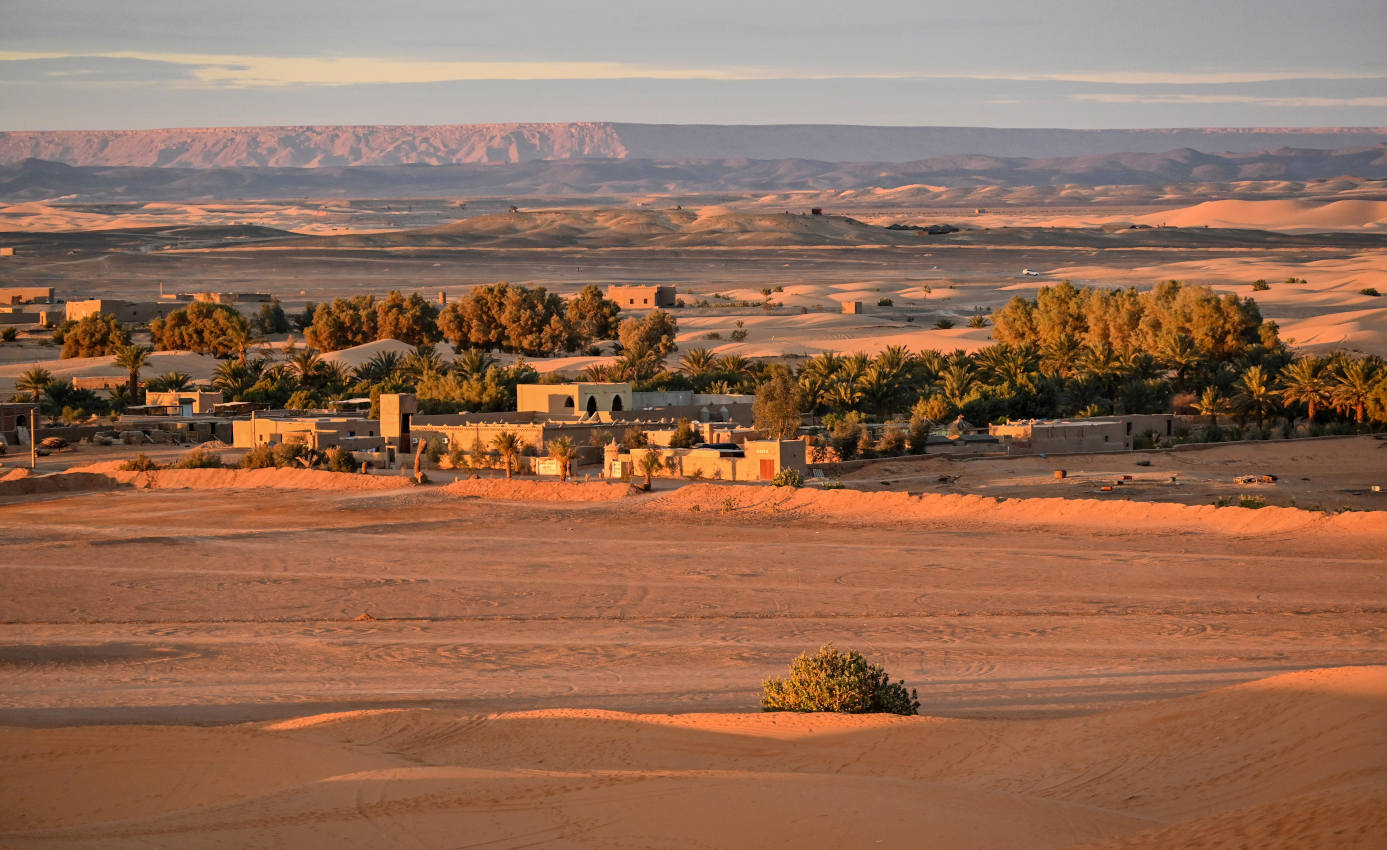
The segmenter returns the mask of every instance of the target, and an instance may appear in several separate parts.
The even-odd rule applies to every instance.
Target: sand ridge
[[[468,845],[608,847],[768,846],[834,847],[897,843],[927,833],[933,846],[1044,848],[1111,841],[1124,846],[1239,841],[1247,845],[1371,847],[1387,820],[1387,728],[1378,721],[1387,705],[1387,667],[1358,667],[1298,672],[1179,699],[1074,718],[1001,721],[787,714],[653,715],[569,709],[476,715],[442,710],[367,711],[220,727],[88,727],[0,730],[6,842],[15,847],[174,847],[196,835],[199,845],[268,842],[303,847],[335,846],[367,826],[383,841],[425,847]],[[135,781],[111,782],[134,763],[141,767]],[[194,769],[203,759],[216,759],[218,771]]]
[[[1192,529],[1227,535],[1277,534],[1345,534],[1387,537],[1387,512],[1376,511],[1329,514],[1292,508],[1267,507],[1258,509],[1165,503],[1064,498],[1001,499],[980,495],[888,492],[750,487],[731,488],[709,484],[693,484],[659,497],[646,506],[656,512],[742,513],[759,516],[874,524],[898,522],[921,522],[933,524],[972,523],[1007,526],[1044,526],[1093,530],[1108,528],[1119,522],[1123,528]]]

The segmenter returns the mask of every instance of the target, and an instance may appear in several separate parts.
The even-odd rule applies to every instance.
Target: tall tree
[[[566,482],[571,472],[572,463],[577,453],[576,449],[571,438],[567,436],[561,436],[547,442],[547,448],[550,455],[559,464],[561,482]]]
[[[1307,418],[1312,424],[1320,407],[1331,404],[1333,400],[1333,388],[1323,360],[1313,356],[1306,356],[1295,360],[1282,369],[1281,376],[1284,387],[1281,391],[1283,402],[1303,404],[1307,407]]]
[[[497,451],[503,461],[505,470],[505,477],[510,480],[514,468],[515,460],[524,445],[516,433],[508,431],[501,431],[493,437],[491,444],[493,449]]]
[[[16,384],[16,388],[19,392],[31,394],[34,403],[39,403],[43,392],[54,379],[50,371],[38,365],[34,365],[19,375]]]
[[[126,345],[117,350],[114,364],[128,371],[127,387],[129,398],[136,398],[138,393],[140,372],[148,362],[148,358],[152,348],[142,345]]]
[[[801,424],[804,401],[797,383],[783,367],[775,367],[772,372],[769,380],[758,388],[753,408],[755,427],[770,439],[788,440],[796,435]]]

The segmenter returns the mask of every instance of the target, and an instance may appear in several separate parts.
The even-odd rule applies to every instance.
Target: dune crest
[[[1155,226],[1241,228],[1276,230],[1362,230],[1379,232],[1387,230],[1387,201],[1341,200],[1324,203],[1288,199],[1284,200],[1226,200],[1208,201],[1193,206],[1137,217],[1136,222]]]
[[[866,523],[884,523],[904,521],[962,523],[970,522],[1001,523],[1016,526],[1052,526],[1111,529],[1115,523],[1126,529],[1193,529],[1229,535],[1292,533],[1387,534],[1387,512],[1354,512],[1331,515],[1292,508],[1267,507],[1259,509],[1169,503],[1056,498],[1001,499],[987,496],[925,493],[917,496],[908,493],[776,488],[728,488],[719,485],[693,484],[654,499],[648,506],[653,511],[730,511],[756,515]]]
[[[834,847],[897,843],[929,833],[933,847],[1034,848],[1238,843],[1242,846],[1283,846],[1288,836],[1336,847],[1370,847],[1387,825],[1387,778],[1387,668],[1360,667],[1303,671],[1187,697],[1081,717],[1007,721],[798,714],[640,715],[583,709],[480,715],[438,710],[360,711],[224,727],[90,727],[0,730],[0,754],[11,766],[0,778],[8,815],[2,836],[14,846],[176,846],[194,834],[211,843],[276,843],[308,848],[335,846],[368,825],[381,842],[445,848],[459,841],[614,847],[765,846]],[[134,761],[141,767],[131,781],[109,782]],[[190,769],[212,757],[219,770]]]

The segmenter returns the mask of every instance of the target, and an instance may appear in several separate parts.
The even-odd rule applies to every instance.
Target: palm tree
[[[321,363],[319,371],[319,382],[323,392],[330,396],[337,395],[345,391],[351,382],[350,370],[338,361],[327,361]]]
[[[149,355],[153,349],[149,346],[137,345],[126,345],[117,349],[113,365],[126,369],[128,373],[127,389],[130,397],[134,398],[138,392],[140,371],[148,362]]]
[[[150,379],[146,383],[146,390],[160,392],[180,392],[188,389],[192,381],[191,376],[187,373],[176,371],[171,371]]]
[[[577,452],[571,438],[567,436],[561,436],[547,442],[547,449],[549,454],[559,465],[561,481],[565,483],[571,472],[571,466]]]
[[[228,401],[240,401],[261,378],[265,370],[265,361],[259,358],[242,362],[237,360],[224,361],[214,370],[213,387],[221,391]]]
[[[512,472],[515,460],[523,444],[516,433],[507,431],[500,431],[491,441],[492,448],[496,450],[502,458],[505,466],[505,477],[509,480],[512,476]]]
[[[619,374],[615,364],[590,364],[581,371],[579,376],[583,382],[592,383],[606,383],[618,380]]]
[[[833,352],[824,352],[812,358],[806,362],[802,371],[816,376],[823,381],[827,381],[833,378],[842,367],[844,360],[843,356]]]
[[[718,357],[705,347],[699,347],[687,350],[681,358],[677,371],[692,379],[709,376],[717,372]]]
[[[857,382],[856,387],[861,402],[872,409],[880,418],[884,418],[897,406],[904,389],[905,364],[891,359],[883,360],[879,358],[862,373]]]
[[[724,375],[737,378],[744,378],[751,377],[753,370],[753,363],[741,354],[730,354],[716,359],[716,371]]]
[[[652,477],[664,469],[664,464],[656,451],[648,450],[643,455],[638,465],[638,470],[644,477],[644,489],[648,491],[652,489]]]
[[[1257,427],[1261,430],[1266,414],[1274,405],[1279,392],[1273,385],[1273,381],[1266,373],[1260,365],[1254,365],[1245,370],[1235,387],[1236,391],[1235,402],[1242,409],[1253,412],[1257,421]]]
[[[1210,416],[1209,426],[1216,426],[1218,415],[1227,413],[1230,408],[1228,400],[1216,386],[1208,386],[1203,391],[1199,399],[1195,400],[1191,405],[1202,415]]]
[[[1367,402],[1374,392],[1379,379],[1380,365],[1375,360],[1365,357],[1350,359],[1341,366],[1336,377],[1333,395],[1335,404],[1345,410],[1353,410],[1355,422],[1361,424],[1365,419]]]
[[[1111,395],[1116,379],[1123,371],[1123,365],[1116,351],[1107,342],[1084,347],[1080,353],[1078,363],[1080,373],[1095,379],[1103,386],[1107,394]]]
[[[615,370],[623,380],[634,382],[646,380],[652,377],[660,371],[661,360],[657,354],[649,348],[643,345],[639,345],[628,349],[622,354],[615,365]]]
[[[401,369],[402,359],[396,351],[382,351],[372,357],[356,370],[356,379],[360,382],[370,384],[382,384],[391,381]]]
[[[31,394],[35,404],[39,403],[42,394],[49,384],[54,380],[52,373],[40,366],[34,365],[19,376],[16,385],[18,391]]]
[[[303,387],[310,388],[316,386],[324,363],[317,351],[311,348],[295,352],[289,359],[287,365],[289,370]]]
[[[251,331],[249,325],[236,325],[227,329],[219,341],[218,348],[234,356],[238,361],[245,362],[248,358],[251,351],[265,342],[264,338],[256,335]]]
[[[491,366],[496,365],[498,361],[485,350],[476,348],[470,348],[462,351],[453,361],[453,369],[467,376],[483,376]]]
[[[1203,363],[1203,359],[1198,349],[1191,338],[1184,334],[1173,334],[1162,341],[1159,352],[1160,362],[1175,373],[1176,385],[1182,389],[1188,386],[1189,379]]]
[[[448,365],[436,351],[433,345],[425,344],[416,346],[415,351],[405,357],[402,366],[403,370],[413,378],[420,380],[427,376],[438,375],[445,373]]]
[[[1320,407],[1333,403],[1333,390],[1325,366],[1325,361],[1312,355],[1295,360],[1281,370],[1281,378],[1285,385],[1281,392],[1282,402],[1306,404],[1308,419],[1312,424]]]
[[[940,375],[940,392],[955,408],[961,408],[972,393],[975,380],[974,372],[969,364],[956,361],[948,366]]]

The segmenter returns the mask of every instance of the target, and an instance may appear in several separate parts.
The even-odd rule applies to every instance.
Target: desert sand
[[[12,847],[339,846],[365,834],[384,846],[854,846],[928,838],[943,847],[1208,846],[1372,847],[1387,824],[1387,683],[1381,666],[1387,616],[1380,604],[1385,515],[1097,502],[697,485],[636,496],[606,484],[476,481],[426,488],[376,476],[372,489],[297,481],[304,473],[190,471],[160,484],[0,498],[0,760],[0,842]],[[781,673],[793,655],[826,642],[859,649],[920,691],[922,718],[758,714],[759,681]]]

